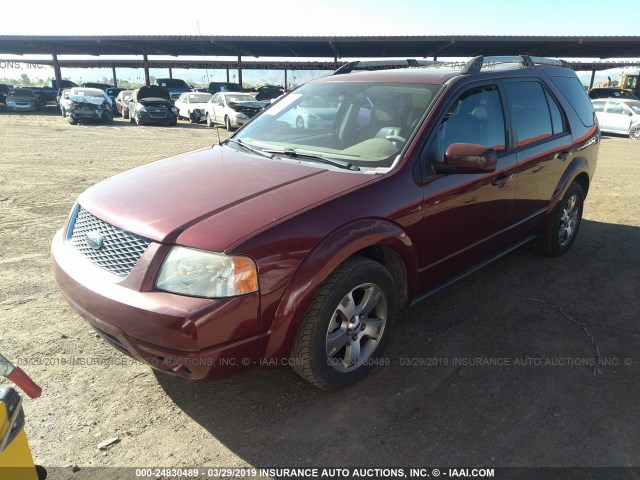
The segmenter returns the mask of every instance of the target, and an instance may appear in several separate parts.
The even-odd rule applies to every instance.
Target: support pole
[[[593,87],[594,81],[596,71],[595,68],[592,72],[590,82],[589,89],[590,91]]]
[[[238,55],[238,82],[241,87],[243,85],[242,72],[242,62],[241,55]]]
[[[284,88],[286,92],[288,88],[287,72],[287,70],[285,67],[284,72]]]
[[[58,89],[62,88],[62,81],[61,70],[60,65],[58,61],[57,54],[53,52],[52,56],[54,72],[56,84],[56,86]]]
[[[112,74],[114,87],[117,87],[118,85],[117,81],[116,70],[115,65],[112,65]]]
[[[172,76],[172,67],[169,67],[169,77],[170,79],[174,78]]]
[[[226,71],[226,80],[228,84],[230,80],[229,73],[229,68],[227,68]]]
[[[145,83],[146,86],[150,86],[149,65],[148,61],[148,57],[146,53],[144,53],[143,56],[144,69]]]

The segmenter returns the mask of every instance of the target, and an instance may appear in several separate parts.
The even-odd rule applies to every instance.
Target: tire
[[[103,115],[103,121],[107,123],[113,123],[113,112],[109,111],[105,111]]]
[[[122,113],[122,115],[123,119],[127,119],[129,118],[129,114],[128,109],[126,112],[123,108]]]
[[[169,122],[168,125],[171,126],[176,126],[177,124],[177,120],[173,120]]]
[[[233,131],[230,120],[228,116],[225,116],[224,120],[225,122],[225,127],[229,132]]]
[[[214,124],[208,112],[206,115],[206,121],[207,127],[211,128],[215,125]]]
[[[322,389],[335,390],[347,387],[362,379],[372,367],[372,361],[381,354],[394,326],[397,310],[396,290],[393,279],[387,269],[379,263],[364,257],[355,256],[343,263],[328,277],[307,309],[295,338],[292,353],[294,370],[309,382]],[[366,309],[366,314],[361,316]]]
[[[546,231],[539,235],[534,241],[534,249],[540,253],[553,257],[560,256],[566,253],[571,247],[577,236],[581,222],[583,210],[584,196],[584,192],[581,186],[577,182],[573,182],[569,187],[562,199],[557,205],[550,224]]]
[[[629,132],[629,138],[633,140],[640,140],[640,124],[632,127]]]
[[[188,112],[188,119],[190,123],[195,124],[193,123],[198,123],[192,115],[191,112]]]
[[[304,120],[301,115],[296,118],[296,128],[299,129],[305,129]]]
[[[61,115],[62,117],[66,117],[66,112],[64,108],[62,106],[61,109]]]

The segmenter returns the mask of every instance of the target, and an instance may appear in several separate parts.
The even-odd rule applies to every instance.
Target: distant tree
[[[22,73],[20,77],[21,78],[21,82],[26,85],[31,85],[31,81],[27,74]]]

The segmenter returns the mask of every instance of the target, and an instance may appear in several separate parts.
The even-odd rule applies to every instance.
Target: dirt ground
[[[51,271],[49,245],[79,193],[99,180],[124,170],[217,141],[214,130],[180,121],[177,127],[137,127],[118,118],[113,125],[70,125],[50,108],[48,114],[12,115],[0,108],[0,352],[19,363],[45,390],[40,400],[25,400],[28,436],[37,462],[49,468],[104,466],[210,466],[214,467],[317,466],[640,466],[640,331],[638,327],[640,270],[640,144],[620,136],[603,138],[596,175],[585,205],[584,220],[577,240],[570,253],[559,259],[542,258],[525,247],[439,293],[404,314],[386,354],[391,365],[377,368],[363,383],[340,393],[320,392],[287,369],[253,372],[221,381],[194,383],[160,374],[129,359],[98,338],[57,292]],[[102,358],[104,365],[72,365],[73,359]],[[603,359],[601,374],[593,375],[595,344]],[[97,445],[114,436],[120,441],[103,452]]]

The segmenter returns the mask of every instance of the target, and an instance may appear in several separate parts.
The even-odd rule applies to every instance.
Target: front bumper
[[[14,103],[8,102],[6,105],[7,110],[24,111],[34,111],[38,109],[39,108],[39,104],[38,103],[30,102],[26,104],[23,104],[23,102],[18,103]]]
[[[192,379],[217,378],[236,374],[249,369],[257,363],[259,350],[258,319],[259,298],[257,293],[224,299],[203,299],[184,296],[153,290],[155,275],[153,271],[156,258],[164,258],[168,247],[153,242],[126,278],[117,277],[94,265],[65,241],[62,230],[55,235],[52,244],[52,256],[55,279],[62,294],[74,309],[105,339],[120,351],[164,372]]]
[[[150,124],[168,124],[173,123],[177,121],[177,117],[170,110],[166,115],[162,116],[157,116],[157,114],[152,115],[148,111],[138,110],[136,113],[139,118],[145,123]]]

